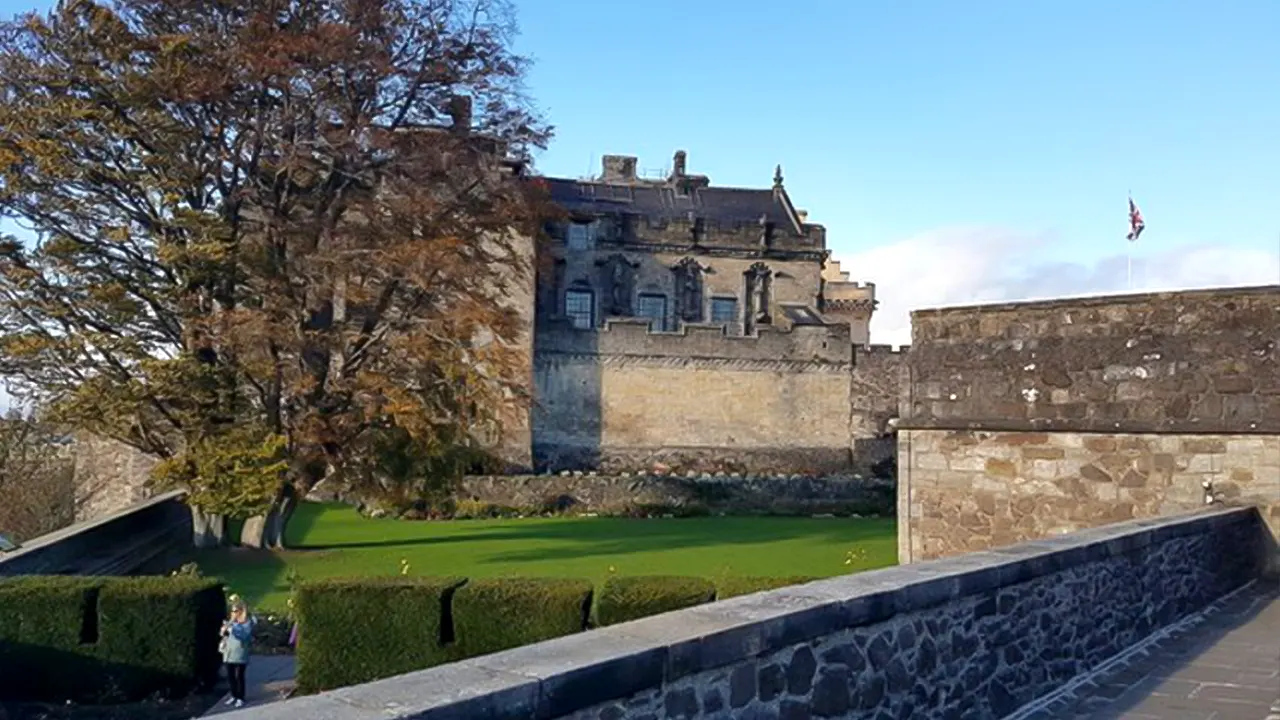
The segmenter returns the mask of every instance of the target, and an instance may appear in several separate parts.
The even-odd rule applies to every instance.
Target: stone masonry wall
[[[911,532],[900,535],[899,562],[910,562],[1006,545],[1118,521],[1190,511],[1205,506],[1207,492],[1226,504],[1257,504],[1273,532],[1280,537],[1280,436],[1115,434],[920,430],[903,432],[899,440],[900,492],[899,519],[906,518]]]
[[[913,314],[913,345],[909,356],[899,435],[899,560],[906,562],[999,545],[1129,517],[1147,517],[1206,504],[1206,481],[1216,502],[1259,503],[1274,531],[1280,529],[1280,291],[1280,286],[1062,300],[924,311]]]
[[[855,346],[849,401],[850,409],[850,429],[854,454],[854,467],[867,468],[895,455],[896,447],[890,421],[899,418],[902,389],[906,381],[906,358],[909,347],[895,349],[885,345]]]
[[[726,337],[720,327],[687,326],[677,333],[652,333],[639,321],[614,321],[598,332],[563,329],[539,334],[535,360],[534,454],[539,468],[629,471],[662,467],[678,470],[824,474],[851,470],[850,406],[852,350],[846,326],[797,327],[788,332],[765,328],[758,337]]]
[[[151,497],[146,482],[157,461],[135,449],[113,440],[81,433],[76,435],[68,451],[73,455],[75,468],[76,522],[82,522],[110,515]]]
[[[807,477],[796,475],[689,474],[679,475],[643,473],[610,475],[566,471],[555,475],[517,476],[472,476],[464,479],[458,496],[512,508],[541,508],[553,503],[563,505],[568,497],[577,509],[587,512],[616,513],[644,507],[701,507],[712,513],[738,514],[742,513],[849,514],[893,514],[894,488],[892,480],[844,476]]]
[[[910,383],[903,426],[915,428],[989,427],[1004,430],[1026,429],[1113,432],[1280,433],[1280,286],[1134,295],[917,311],[912,314],[913,344],[909,359]]]
[[[255,708],[256,720],[352,720],[376,716],[391,720],[443,720],[447,718],[621,720],[668,718],[968,718],[999,719],[1092,669],[1156,631],[1189,615],[1258,577],[1264,532],[1253,509],[1233,509],[1098,528],[1004,550],[839,577],[668,613],[372,683]]]

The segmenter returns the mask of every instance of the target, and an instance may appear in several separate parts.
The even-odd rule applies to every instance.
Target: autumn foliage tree
[[[536,186],[521,179],[522,161],[550,135],[521,91],[526,62],[512,51],[513,17],[499,0],[120,0],[111,4],[65,0],[46,15],[31,14],[0,26],[0,213],[28,228],[35,240],[0,239],[0,368],[15,394],[47,405],[55,421],[110,437],[160,457],[159,480],[188,486],[197,509],[248,516],[246,543],[278,547],[297,498],[329,476],[361,482],[392,467],[399,478],[463,472],[523,401],[519,318],[509,298],[531,270],[530,244],[543,210]]]

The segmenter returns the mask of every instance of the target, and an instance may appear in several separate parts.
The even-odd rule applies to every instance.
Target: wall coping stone
[[[1143,292],[1080,296],[1027,301],[981,303],[912,310],[911,317],[930,317],[943,316],[954,313],[967,314],[977,310],[989,312],[1000,312],[1055,308],[1074,309],[1121,304],[1143,304],[1158,300],[1174,301],[1180,299],[1225,298],[1229,296],[1266,295],[1280,291],[1280,285],[1268,285],[1214,288],[1172,291]]]
[[[0,554],[0,563],[11,561],[42,550],[75,535],[110,524],[125,517],[186,496],[186,490],[179,489],[166,492],[100,517],[80,522],[32,539],[20,545],[18,549],[8,553]]]
[[[919,418],[906,417],[898,419],[897,430],[977,431],[990,432],[1071,432],[1109,434],[1154,434],[1241,435],[1274,435],[1280,432],[1280,423],[1252,423],[1252,427],[1223,430],[1221,418],[1211,418],[1206,422],[1195,419],[1154,422],[1128,419],[1121,421],[1105,420],[1040,418],[1022,420],[1007,418],[972,420],[961,418]]]
[[[1255,508],[1213,508],[1176,516],[1136,520],[987,551],[827,579],[690,608],[552,640],[436,668],[253,709],[256,720],[448,720],[468,718],[554,718],[668,683],[690,674],[716,668],[849,628],[877,623],[898,614],[917,611],[1219,527],[1258,521]]]

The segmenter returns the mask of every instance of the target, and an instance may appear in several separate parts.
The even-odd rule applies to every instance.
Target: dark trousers
[[[234,699],[245,700],[246,664],[242,663],[225,663],[227,675],[230,686],[230,691],[231,695]]]

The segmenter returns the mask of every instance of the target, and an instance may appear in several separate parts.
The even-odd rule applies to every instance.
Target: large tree
[[[244,539],[251,545],[279,546],[296,497],[333,475],[352,478],[462,472],[522,400],[520,320],[510,299],[531,270],[530,244],[543,210],[536,186],[521,179],[522,162],[550,136],[521,91],[526,62],[512,51],[513,20],[502,0],[123,0],[112,4],[67,0],[44,16],[32,14],[0,26],[0,213],[32,231],[33,240],[0,239],[0,368],[14,393],[50,405],[54,420],[110,437],[162,458],[160,478],[192,487],[192,505],[209,513],[253,515]]]

